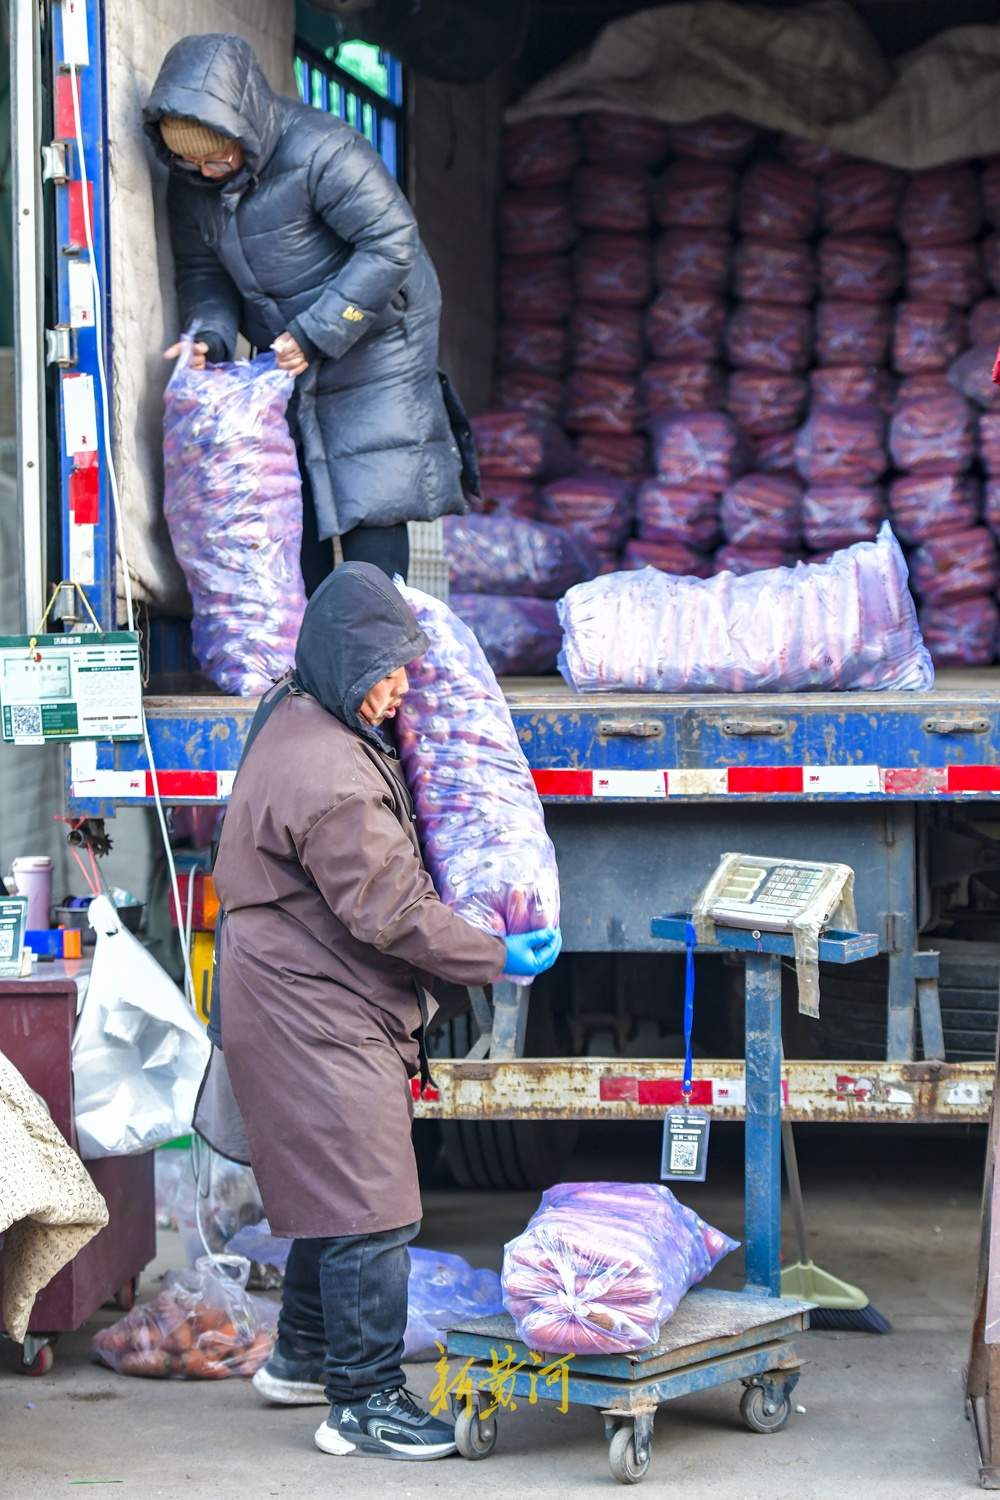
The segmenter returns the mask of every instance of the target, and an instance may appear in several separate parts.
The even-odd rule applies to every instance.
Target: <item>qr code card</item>
[[[706,1177],[710,1120],[706,1114],[681,1108],[670,1110],[665,1113],[661,1161],[660,1180],[681,1180],[703,1181]]]

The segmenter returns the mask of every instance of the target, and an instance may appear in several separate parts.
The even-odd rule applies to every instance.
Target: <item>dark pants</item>
[[[392,1230],[361,1236],[293,1240],[286,1268],[278,1330],[278,1351],[286,1360],[323,1360],[326,1396],[334,1404],[362,1401],[372,1394],[401,1386],[405,1382],[401,1366],[407,1311],[407,1287],[410,1265],[407,1245],[419,1230],[419,1222]]]
[[[397,573],[406,581],[409,564],[409,539],[406,523],[389,526],[359,526],[341,536],[340,541],[344,560],[368,562],[384,571],[390,579]],[[304,476],[303,481],[303,529],[301,551],[301,566],[307,598],[311,596],[333,569],[333,554],[332,541],[320,541],[311,487]]]

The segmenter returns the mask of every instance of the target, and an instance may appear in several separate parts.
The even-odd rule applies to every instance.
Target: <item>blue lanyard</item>
[[[685,932],[686,955],[684,1013],[685,1058],[682,1091],[685,1103],[689,1103],[693,1085],[693,1061],[692,1042],[695,987],[695,975],[694,952],[697,941],[697,936],[693,923],[687,922]]]

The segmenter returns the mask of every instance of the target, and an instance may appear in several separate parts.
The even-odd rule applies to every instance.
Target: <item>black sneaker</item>
[[[405,1387],[372,1394],[366,1401],[346,1405],[334,1402],[328,1419],[315,1433],[316,1444],[325,1453],[338,1456],[365,1455],[401,1460],[425,1461],[445,1457],[457,1451],[452,1424],[435,1417],[419,1407]]]
[[[252,1384],[257,1394],[269,1403],[300,1406],[305,1405],[326,1405],[322,1360],[296,1361],[286,1359],[275,1348],[268,1360],[253,1376]]]

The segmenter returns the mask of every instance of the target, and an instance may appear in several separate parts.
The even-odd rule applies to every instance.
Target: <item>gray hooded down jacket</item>
[[[404,196],[369,143],[342,120],[273,93],[249,44],[234,35],[210,34],[185,37],[168,51],[144,112],[145,127],[159,156],[171,169],[168,205],[182,327],[198,329],[214,362],[232,357],[238,332],[265,350],[279,333],[290,330],[311,361],[299,380],[291,416],[303,451],[322,537],[342,534],[361,524],[388,525],[464,511],[461,462],[437,375],[440,287]],[[157,122],[166,115],[190,118],[241,142],[245,167],[220,184],[178,168],[160,135]]]

